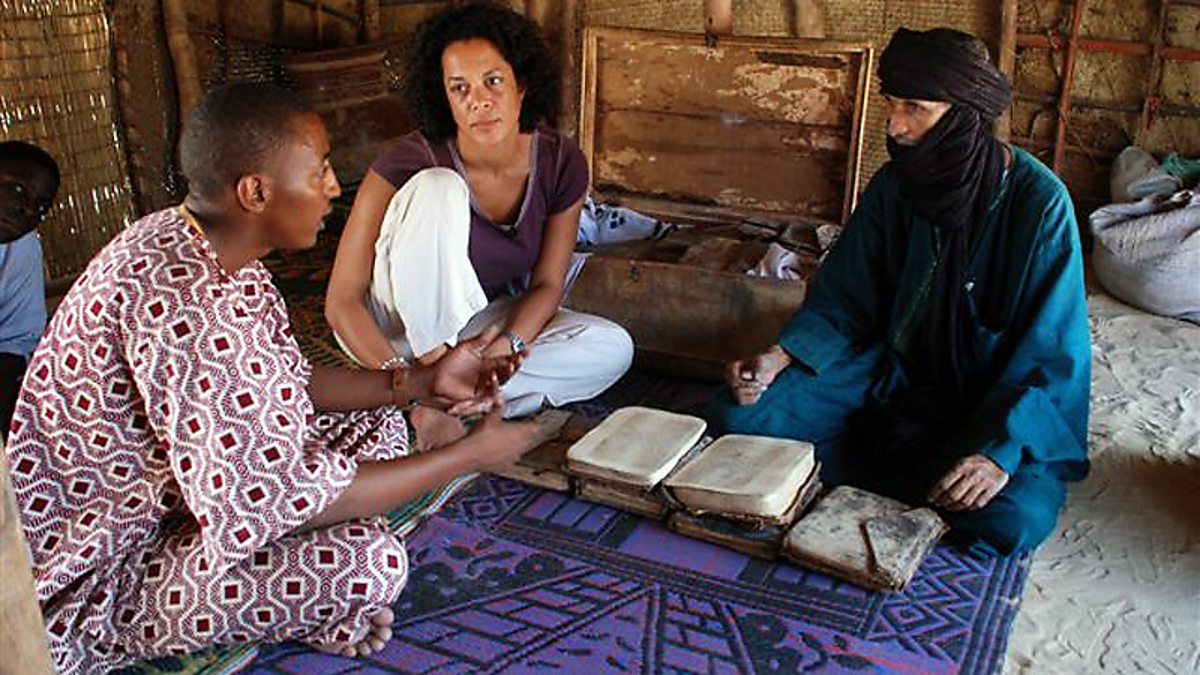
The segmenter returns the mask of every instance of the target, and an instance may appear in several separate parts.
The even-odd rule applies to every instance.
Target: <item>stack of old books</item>
[[[557,410],[542,414],[543,442],[501,475],[665,521],[675,531],[767,559],[783,555],[798,563],[874,589],[895,591],[904,587],[946,527],[931,509],[911,509],[898,502],[854,488],[839,487],[820,498],[819,466],[811,444],[795,440],[739,435],[726,435],[714,441],[705,435],[706,423],[697,417],[643,407],[621,408],[598,424]]]

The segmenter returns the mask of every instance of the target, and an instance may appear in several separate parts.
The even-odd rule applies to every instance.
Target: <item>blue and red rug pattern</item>
[[[999,671],[1028,567],[1023,556],[975,558],[958,548],[937,546],[906,591],[892,595],[872,592],[784,562],[767,562],[672,533],[658,523],[606,507],[491,476],[482,476],[412,534],[407,542],[413,566],[409,584],[396,605],[395,637],[381,653],[355,660],[318,654],[297,644],[263,646],[249,673],[796,673],[801,672],[986,673]]]

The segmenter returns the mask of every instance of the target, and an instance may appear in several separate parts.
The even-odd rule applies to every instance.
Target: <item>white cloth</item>
[[[602,317],[560,308],[529,346],[529,353],[516,374],[500,389],[505,401],[504,417],[520,417],[534,413],[544,405],[559,406],[597,396],[617,381],[631,366],[634,350],[633,341],[627,331],[616,323]],[[494,301],[472,319],[458,336],[460,341],[476,336],[488,326],[505,320],[514,302],[514,298],[504,297]]]
[[[471,317],[487,305],[486,297],[468,257],[470,225],[469,189],[464,180],[453,169],[431,168],[417,173],[400,188],[392,198],[384,217],[376,244],[368,306],[380,327],[395,347],[406,346],[410,356],[421,356],[443,344],[454,345],[458,333]]]
[[[410,358],[444,343],[452,345],[475,336],[494,323],[504,324],[514,300],[508,296],[487,303],[469,260],[467,244],[469,232],[469,189],[458,173],[445,169],[427,169],[413,176],[392,199],[377,242],[368,309],[398,354]],[[560,308],[529,346],[529,353],[516,374],[500,389],[505,399],[504,417],[518,417],[534,413],[545,404],[557,406],[594,397],[616,382],[632,365],[633,343],[627,331],[612,321],[596,316]],[[587,256],[575,255],[568,276],[573,280]],[[343,351],[355,358],[339,336]],[[407,316],[422,323],[411,325]],[[414,335],[423,341],[415,344]]]
[[[595,203],[589,194],[581,212],[577,241],[577,246],[597,246],[635,240],[660,240],[677,229],[676,225],[664,222],[628,208],[602,203]]]
[[[1169,197],[1161,195],[1146,197],[1136,202],[1107,205],[1091,213],[1089,221],[1096,243],[1093,249],[1093,268],[1098,279],[1112,295],[1147,311],[1200,323],[1200,192],[1182,190]]]
[[[752,276],[785,280],[797,280],[802,278],[800,258],[796,253],[776,243],[772,242],[763,256],[753,269],[748,270],[746,274]]]

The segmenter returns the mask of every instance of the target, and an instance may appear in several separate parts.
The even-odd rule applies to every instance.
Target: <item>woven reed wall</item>
[[[102,0],[0,0],[0,139],[32,141],[56,157],[63,176],[56,203],[39,230],[43,243],[47,276],[52,280],[77,274],[107,241],[124,228],[133,211],[124,158],[117,133],[108,29]]]
[[[1164,61],[1158,82],[1153,81],[1154,66],[1152,57],[1081,50],[1076,55],[1073,71],[1072,105],[1065,129],[1063,162],[1059,172],[1084,213],[1111,201],[1109,176],[1114,158],[1126,145],[1137,144],[1160,158],[1173,151],[1189,157],[1200,153],[1200,61]],[[1171,2],[1164,10],[1161,37],[1158,32],[1162,0],[1088,0],[1081,18],[1080,35],[1084,38],[1153,44],[1160,36],[1164,46],[1200,49],[1200,3]],[[1013,139],[1052,165],[1065,54],[1041,48],[1017,48],[1014,78]],[[1017,28],[1021,35],[1065,36],[1071,23],[1072,5],[1058,0],[1022,0],[1018,3]],[[1148,125],[1143,127],[1142,106],[1148,94],[1154,94],[1159,107]]]
[[[881,50],[892,34],[900,26],[923,29],[939,26],[949,26],[977,35],[991,46],[994,55],[999,36],[999,3],[987,0],[816,0],[825,13],[826,38],[873,42]],[[584,22],[593,25],[699,32],[703,29],[703,0],[586,0]],[[789,35],[788,11],[792,0],[742,0],[734,2],[734,35]],[[873,86],[867,114],[862,170],[864,179],[872,175],[887,159],[885,136],[886,115]],[[577,77],[571,84],[577,87]]]

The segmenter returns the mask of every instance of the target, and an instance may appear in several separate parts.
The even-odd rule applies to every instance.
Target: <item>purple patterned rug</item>
[[[973,558],[958,548],[937,546],[903,594],[877,594],[783,562],[766,562],[671,533],[659,524],[609,508],[490,476],[482,476],[412,535],[407,544],[414,565],[409,584],[398,602],[394,638],[382,652],[357,660],[321,655],[294,643],[262,647],[250,673],[779,673],[814,672],[987,673],[999,671],[1027,570],[1026,557]]]

